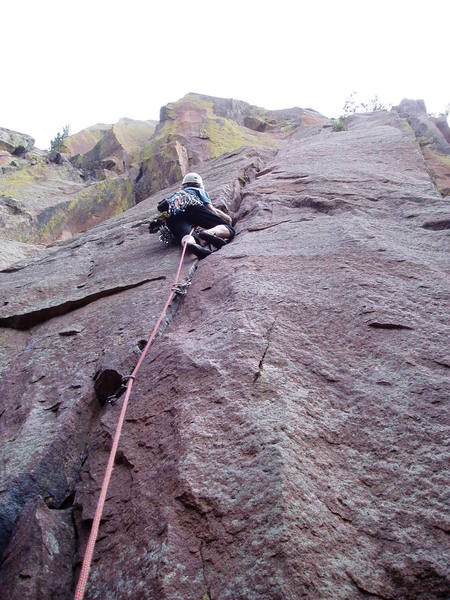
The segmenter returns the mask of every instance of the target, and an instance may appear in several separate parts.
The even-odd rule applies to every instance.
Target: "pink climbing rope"
[[[101,518],[108,488],[111,477],[118,445],[132,387],[138,372],[153,341],[166,312],[175,294],[175,288],[178,283],[185,254],[188,238],[186,238],[183,248],[176,275],[170,294],[135,367],[127,382],[126,392],[115,433],[103,481],[101,490],[83,560],[82,566],[74,596],[74,600],[83,600],[86,588]],[[194,232],[192,228],[190,235]]]

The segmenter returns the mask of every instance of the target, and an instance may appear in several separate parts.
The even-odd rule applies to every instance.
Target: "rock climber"
[[[199,174],[192,172],[185,175],[182,182],[182,189],[158,204],[158,208],[164,216],[164,223],[170,231],[174,238],[182,244],[187,243],[187,249],[201,260],[230,241],[235,235],[231,217],[222,211],[214,207],[208,194],[205,190],[202,178]],[[155,231],[161,223],[161,214],[160,217],[150,224],[150,232]],[[189,235],[193,226],[203,228],[196,232],[194,236]],[[213,251],[202,245],[202,241],[208,244]]]

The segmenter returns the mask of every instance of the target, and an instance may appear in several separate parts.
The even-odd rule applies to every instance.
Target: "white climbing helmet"
[[[204,189],[203,181],[201,176],[198,173],[192,172],[185,174],[182,183],[183,186],[190,183],[192,184],[196,184],[202,189]]]

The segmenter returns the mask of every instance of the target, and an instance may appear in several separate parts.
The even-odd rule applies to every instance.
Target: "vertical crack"
[[[179,284],[179,287],[185,291],[182,293],[176,293],[170,305],[167,310],[165,315],[158,329],[156,336],[158,337],[162,336],[167,328],[173,320],[180,307],[183,302],[189,286],[196,271],[198,266],[198,260],[196,260],[189,270],[189,271],[185,280],[182,284]]]
[[[262,376],[264,365],[264,361],[270,346],[271,336],[272,331],[274,327],[276,321],[276,317],[272,324],[269,328],[266,334],[266,346],[263,353],[258,366],[258,371],[255,375],[253,381],[254,385]]]
[[[205,543],[204,541],[201,541],[199,551],[202,562],[202,571],[204,583],[206,590],[202,597],[202,600],[213,600],[211,589],[207,576],[206,571],[206,563],[203,552],[203,548]]]

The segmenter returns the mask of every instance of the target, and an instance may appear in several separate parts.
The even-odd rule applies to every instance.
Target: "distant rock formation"
[[[34,147],[34,140],[31,136],[0,127],[0,156],[7,158],[7,155],[17,156],[21,156]],[[4,158],[0,163],[0,167],[7,162]]]
[[[33,148],[34,140],[28,136],[0,128],[0,228],[2,235],[0,246],[0,267],[4,268],[25,256],[38,252],[43,245],[68,238],[134,205],[135,199],[133,187],[142,148],[154,132],[154,123],[123,119],[113,126],[99,125],[69,137],[61,151],[45,152]]]
[[[447,501],[447,405],[450,392],[448,247],[450,227],[450,206],[437,189],[411,125],[395,111],[350,116],[347,131],[334,132],[311,112],[276,118],[257,114],[230,102],[187,111],[190,99],[167,109],[153,143],[184,145],[177,162],[199,160],[205,184],[214,202],[230,210],[238,234],[234,241],[198,264],[185,299],[172,303],[165,326],[138,375],[126,418],[94,557],[85,600],[104,598],[204,599],[444,599],[449,589]],[[71,599],[92,519],[121,404],[101,406],[103,373],[111,372],[117,380],[131,372],[168,293],[179,258],[179,248],[165,248],[147,231],[158,201],[176,188],[170,186],[84,233],[58,243],[0,273],[0,511],[0,593],[9,600]],[[230,131],[258,144],[213,157]],[[191,114],[197,136],[185,146],[177,134],[177,110],[182,111],[184,132]],[[207,115],[212,131],[197,135]],[[182,276],[195,264],[188,256]]]
[[[137,201],[141,201],[153,193],[180,180],[187,171],[199,168],[208,160],[245,146],[277,148],[299,126],[312,126],[325,123],[327,119],[314,110],[297,108],[271,111],[233,99],[225,99],[190,93],[177,102],[168,104],[160,109],[160,120],[153,138],[144,151],[144,157],[135,187]]]
[[[3,239],[0,245],[0,267],[6,267],[24,256],[36,253],[43,245],[71,237],[114,215],[118,214],[162,189],[179,181],[188,170],[201,170],[211,159],[246,146],[277,149],[298,130],[305,132],[329,123],[328,119],[312,109],[267,110],[238,100],[217,98],[191,92],[177,102],[161,107],[160,121],[142,121],[124,118],[115,124],[97,124],[68,137],[59,151],[50,153],[35,149],[31,136],[0,128],[0,227]],[[402,125],[418,143],[430,173],[443,197],[450,194],[450,132],[446,119],[427,116],[424,101],[405,100],[394,110],[403,118]]]
[[[65,138],[63,147],[50,153],[33,149],[34,140],[28,136],[7,130],[0,130],[0,227],[6,240],[0,246],[0,267],[4,268],[24,256],[35,253],[42,245],[69,238],[126,209],[157,191],[180,180],[185,172],[191,168],[201,168],[204,162],[225,152],[247,146],[276,147],[301,124],[311,125],[326,122],[325,118],[312,110],[294,109],[278,111],[268,111],[239,101],[214,98],[197,94],[189,94],[181,100],[161,108],[161,122],[124,119],[113,125],[98,124]]]
[[[25,255],[38,251],[40,246],[71,237],[75,234],[87,229],[97,223],[134,205],[133,184],[126,175],[107,177],[100,179],[87,179],[83,171],[73,166],[64,155],[31,149],[17,157],[9,153],[0,157],[2,163],[0,181],[0,226],[2,241],[0,245],[0,266],[5,267],[17,260],[21,253]]]
[[[425,161],[433,177],[440,192],[444,196],[450,196],[450,131],[447,120],[445,116],[437,117],[432,117],[427,114],[425,104],[423,100],[410,100],[404,99],[399,106],[394,108],[400,116],[407,120],[412,129],[423,154]]]
[[[102,169],[123,173],[131,166],[139,163],[143,148],[150,142],[156,127],[157,121],[141,121],[125,118],[113,125],[98,124],[67,138],[64,143],[65,150],[72,158],[72,163],[88,171],[95,172]]]

